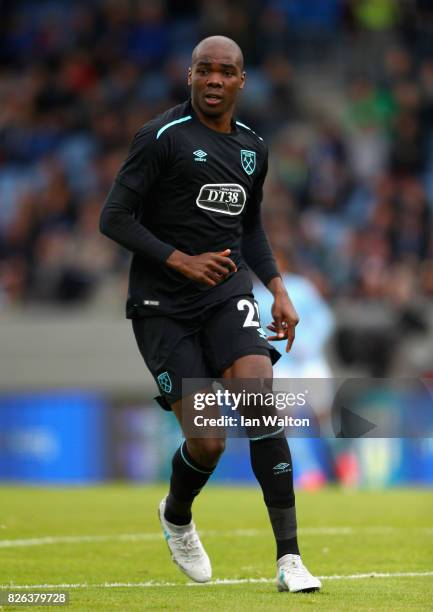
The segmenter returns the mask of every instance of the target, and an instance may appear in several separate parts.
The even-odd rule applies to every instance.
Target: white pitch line
[[[156,541],[162,539],[163,537],[161,532],[150,532],[146,533],[126,534],[96,535],[64,536],[46,536],[35,538],[0,540],[0,548],[9,548],[38,546],[60,544],[75,544],[91,542],[132,541]],[[359,528],[347,527],[306,527],[298,529],[299,535],[315,536],[326,535],[335,535],[374,534],[386,534],[398,531],[403,531],[414,530],[428,535],[433,533],[433,527],[405,528],[401,528],[386,526],[378,526],[376,527],[363,527]],[[256,537],[262,535],[268,534],[270,530],[262,529],[236,529],[234,530],[221,531],[215,530],[198,530],[203,537]]]
[[[162,533],[144,533],[142,534],[128,534],[110,535],[54,536],[46,536],[38,538],[20,539],[4,540],[0,540],[0,548],[22,547],[61,544],[71,544],[91,542],[124,541],[136,541],[140,540],[149,541],[158,540],[162,538]]]
[[[151,532],[147,533],[125,534],[97,535],[65,536],[46,536],[38,538],[0,540],[0,548],[5,548],[35,546],[59,544],[70,544],[92,542],[125,541],[154,541],[163,539],[163,534],[160,532]],[[199,531],[202,536],[210,537],[215,536],[222,537],[226,536],[243,537],[253,537],[267,533],[267,530],[241,529],[227,531],[207,530]]]
[[[152,588],[179,587],[183,586],[188,587],[199,587],[265,583],[273,583],[275,578],[252,578],[234,579],[226,578],[213,580],[207,583],[201,583],[189,582],[185,583],[152,581],[132,583],[128,582],[82,583],[67,583],[55,584],[21,585],[12,584],[4,585],[0,585],[0,589],[15,589],[19,590],[24,589],[70,589],[103,588]],[[397,572],[391,573],[375,572],[345,575],[340,575],[318,576],[318,578],[325,581],[366,579],[377,578],[418,577],[428,577],[433,576],[433,571],[426,571],[424,572]]]

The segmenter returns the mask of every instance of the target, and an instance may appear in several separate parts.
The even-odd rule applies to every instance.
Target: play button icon
[[[374,429],[376,425],[353,412],[352,410],[342,407],[339,415],[340,423],[340,430],[336,432],[336,437],[341,438],[358,438],[363,436]],[[335,425],[334,430],[335,432]]]

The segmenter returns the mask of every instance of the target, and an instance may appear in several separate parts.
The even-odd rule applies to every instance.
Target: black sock
[[[267,507],[277,545],[277,560],[286,554],[299,554],[297,539],[297,531],[294,490],[293,485],[292,461],[286,437],[271,437],[258,440],[250,441],[250,448],[251,466],[256,477],[261,486],[265,503]]]
[[[192,458],[187,449],[186,441],[184,441],[174,455],[172,462],[172,475],[170,481],[170,489],[166,502],[166,506],[164,516],[167,521],[177,525],[186,525],[192,521],[191,507],[194,499],[206,483],[214,470],[199,464]]]
[[[277,550],[276,555],[277,560],[286,554],[299,554],[299,550],[298,546],[297,537],[296,511],[295,506],[288,508],[276,508],[268,507],[268,511],[275,537]]]

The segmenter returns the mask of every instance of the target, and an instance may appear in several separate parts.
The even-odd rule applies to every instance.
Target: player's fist
[[[192,256],[176,250],[172,253],[166,261],[167,265],[189,278],[197,282],[202,283],[210,287],[216,286],[230,274],[237,271],[235,263],[230,258],[230,248],[220,252],[210,252]]]

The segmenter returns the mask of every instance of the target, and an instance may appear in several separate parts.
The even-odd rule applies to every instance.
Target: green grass
[[[314,594],[277,593],[273,583],[254,583],[223,585],[187,586],[187,579],[170,560],[164,541],[157,535],[128,541],[121,538],[122,534],[160,534],[155,508],[165,491],[165,486],[140,486],[114,485],[88,488],[49,489],[0,486],[0,585],[87,584],[87,588],[69,587],[71,610],[263,610],[302,609],[334,611],[339,610],[433,610],[433,576],[417,576],[331,580],[323,579],[322,592]],[[348,492],[335,489],[328,489],[313,493],[298,492],[297,499],[300,540],[304,561],[312,572],[321,576],[344,575],[378,572],[388,573],[433,571],[433,495],[430,491],[406,490]],[[261,496],[256,488],[209,487],[195,502],[195,520],[204,534],[202,539],[212,560],[214,578],[273,578],[275,570],[273,540]],[[87,541],[5,547],[2,540],[85,535],[90,536],[108,536],[107,540]],[[175,583],[175,586],[136,586],[109,588],[100,585],[107,583],[145,583],[150,581]],[[317,528],[346,527],[351,529],[326,533]],[[252,534],[242,536],[235,532],[240,529],[257,530]]]

